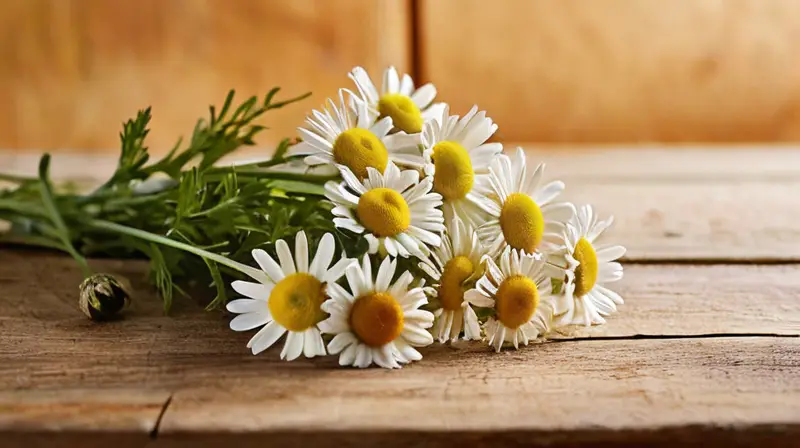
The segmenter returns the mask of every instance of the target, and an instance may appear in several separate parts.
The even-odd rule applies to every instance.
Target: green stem
[[[50,154],[45,154],[40,161],[39,170],[41,198],[53,224],[57,231],[57,236],[61,241],[65,249],[76,261],[80,265],[85,277],[91,276],[93,272],[89,266],[86,260],[74,247],[71,240],[69,231],[55,203],[51,186],[48,177],[48,173],[50,158]]]
[[[38,179],[34,178],[25,176],[16,175],[5,173],[0,173],[0,181],[15,183],[19,183],[34,182]]]
[[[263,271],[235,261],[221,255],[211,252],[174,240],[155,234],[134,228],[103,220],[90,220],[87,224],[95,228],[130,236],[151,242],[171,247],[191,253],[205,259],[211,260],[222,265],[227,266],[233,269],[251,277],[255,280],[264,283],[270,280]]]
[[[230,169],[228,173],[234,173],[239,177],[253,177],[259,179],[292,180],[301,181],[310,183],[323,184],[328,181],[340,179],[340,175],[324,175],[274,171],[267,171],[255,169],[247,169],[243,170],[237,169]],[[204,179],[211,181],[218,181],[221,177],[224,171],[211,174],[204,175]]]
[[[288,160],[284,158],[277,159],[272,159],[261,161],[227,166],[213,167],[209,168],[205,173],[227,173],[240,170],[239,169],[268,168],[286,163]]]

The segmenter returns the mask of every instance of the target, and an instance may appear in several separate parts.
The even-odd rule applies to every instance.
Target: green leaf
[[[216,297],[207,305],[206,310],[213,310],[225,305],[227,302],[227,298],[225,284],[217,264],[211,261],[204,259],[209,271],[216,289]]]

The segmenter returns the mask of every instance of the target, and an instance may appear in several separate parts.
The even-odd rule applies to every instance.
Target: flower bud
[[[97,321],[106,320],[115,316],[124,308],[128,305],[130,298],[126,288],[122,284],[119,280],[112,276],[107,274],[94,274],[83,281],[80,286],[79,306],[83,313],[92,320]]]

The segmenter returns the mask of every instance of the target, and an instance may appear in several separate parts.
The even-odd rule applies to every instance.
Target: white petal
[[[268,309],[267,302],[263,300],[245,299],[240,299],[236,300],[233,300],[227,303],[226,308],[229,312],[240,314],[247,313],[263,312]]]
[[[280,263],[282,271],[286,276],[293,274],[296,272],[294,261],[291,252],[288,245],[285,241],[281,239],[276,242],[276,250]]]
[[[384,72],[384,76],[382,88],[382,93],[398,93],[400,86],[400,82],[398,74],[394,67],[390,67]]]
[[[617,245],[598,249],[596,253],[598,262],[608,262],[616,260],[620,258],[624,255],[626,251],[625,247]]]
[[[533,198],[536,203],[541,206],[547,204],[560,194],[564,190],[565,186],[563,182],[559,181],[553,181],[548,184],[538,192],[536,196]]]
[[[261,268],[270,278],[274,282],[278,282],[284,278],[283,272],[278,264],[262,249],[255,249],[251,252],[253,257]]]
[[[364,292],[372,291],[374,287],[372,275],[371,260],[368,254],[363,256],[361,269],[362,275],[362,283],[364,288]]]
[[[394,341],[395,347],[401,357],[402,356],[404,362],[418,361],[422,359],[422,355],[414,348],[401,338],[399,338]]]
[[[251,348],[252,353],[255,355],[271,347],[287,330],[275,321],[272,321],[259,331],[248,343],[248,347]]]
[[[410,345],[420,347],[429,345],[433,343],[433,338],[431,334],[424,329],[414,325],[407,325],[402,332],[402,336]]]
[[[323,281],[327,283],[333,283],[339,280],[345,273],[347,267],[352,265],[356,263],[356,261],[352,259],[347,258],[343,258],[338,262],[326,272],[322,278]]]
[[[478,340],[481,338],[479,322],[477,316],[475,312],[470,306],[466,306],[464,313],[464,339],[471,340]]]
[[[369,366],[372,362],[372,353],[371,348],[365,345],[358,345],[357,347],[358,349],[354,366],[361,368],[365,368]]]
[[[481,293],[476,289],[472,289],[467,291],[464,295],[464,299],[469,303],[476,306],[483,307],[494,307],[495,302],[492,298],[488,297]]]
[[[333,234],[327,233],[321,238],[317,250],[309,268],[309,273],[318,279],[324,279],[334,255],[335,245]]]
[[[359,344],[351,344],[342,352],[339,358],[339,365],[344,366],[354,365],[356,358],[356,356],[359,350]]]
[[[345,273],[350,289],[350,291],[354,297],[359,297],[368,292],[369,292],[364,283],[364,276],[360,267],[355,263],[346,268]]]
[[[379,268],[376,280],[375,286],[375,290],[380,292],[389,290],[388,289],[396,268],[396,262],[389,257],[385,257]]]
[[[303,334],[291,331],[289,332],[282,351],[280,357],[288,361],[291,361],[297,358],[302,354],[304,343]]]
[[[617,293],[611,290],[600,285],[595,285],[594,289],[601,293],[610,299],[617,304],[623,304],[624,302],[621,296]]]
[[[238,331],[247,331],[265,324],[270,320],[270,316],[267,310],[266,312],[257,312],[241,314],[232,319],[229,325],[231,330]]]
[[[353,333],[349,332],[345,332],[336,335],[328,344],[328,351],[332,354],[336,354],[342,352],[346,348],[352,344],[356,343],[357,340]]]
[[[404,313],[404,321],[412,322],[424,328],[428,328],[432,325],[434,320],[434,316],[431,312],[424,310],[418,309],[414,309],[416,310],[411,310]]]
[[[400,87],[399,92],[400,93],[407,96],[413,92],[414,88],[414,84],[412,78],[406,73],[401,79]]]
[[[376,122],[369,130],[379,139],[381,139],[387,135],[389,131],[393,128],[393,123],[391,117],[386,117]]]
[[[437,91],[433,84],[428,83],[422,86],[413,93],[410,98],[417,106],[421,110],[426,108],[433,100],[436,97]]]
[[[236,280],[230,284],[234,290],[234,291],[244,296],[264,302],[268,300],[272,289],[274,285],[266,285],[258,283]]]
[[[299,231],[295,238],[295,259],[297,272],[308,273],[309,269],[308,261],[309,257],[308,250],[308,243],[306,235],[304,231]]]
[[[302,333],[303,343],[303,354],[307,359],[319,355],[325,355],[324,346],[320,354],[320,344],[322,341],[319,331],[316,327],[311,327]]]

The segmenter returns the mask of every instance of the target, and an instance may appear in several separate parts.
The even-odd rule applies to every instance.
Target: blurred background
[[[556,144],[593,143],[709,143],[796,142],[800,140],[800,1],[790,0],[274,0],[3,0],[0,4],[0,148],[31,152],[115,153],[121,121],[152,104],[154,119],[150,145],[154,152],[165,152],[182,135],[187,135],[210,104],[221,104],[228,89],[235,88],[241,99],[280,86],[286,98],[311,91],[313,97],[266,116],[262,123],[272,128],[258,142],[266,147],[294,134],[306,114],[342,87],[353,87],[346,75],[356,65],[362,65],[378,80],[384,67],[392,64],[421,82],[433,82],[455,113],[462,114],[476,103],[500,124],[497,139],[509,142]]]

